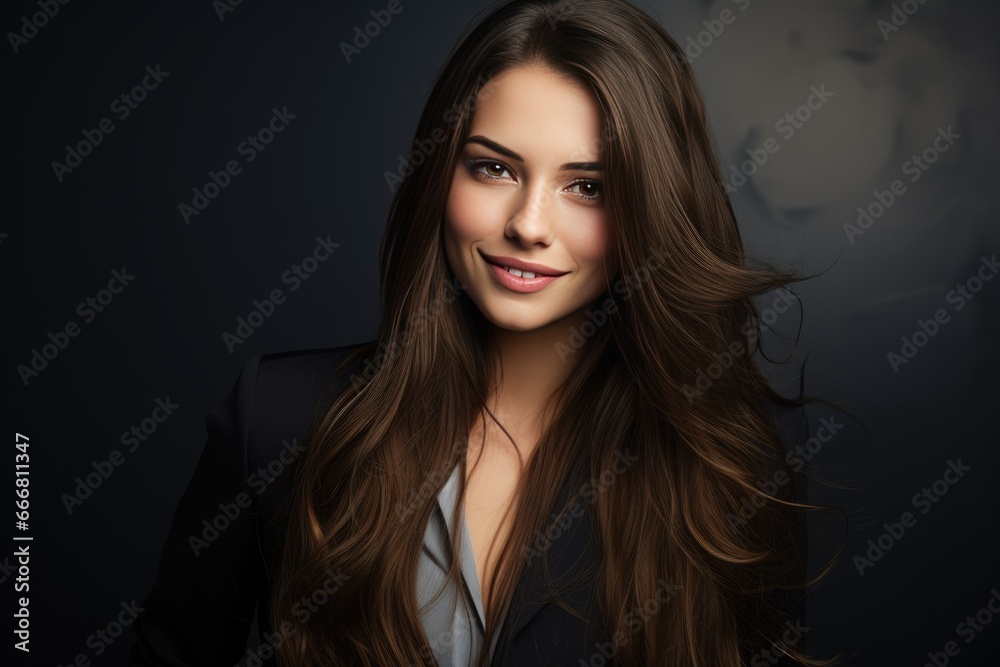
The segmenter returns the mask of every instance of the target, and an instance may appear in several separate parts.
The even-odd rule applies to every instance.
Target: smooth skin
[[[448,263],[467,293],[490,323],[500,351],[504,383],[488,402],[491,411],[512,436],[527,461],[550,417],[540,410],[546,398],[560,386],[578,355],[569,355],[565,363],[557,351],[557,342],[568,344],[571,329],[586,321],[586,309],[605,291],[614,267],[605,266],[608,236],[601,180],[601,119],[599,103],[589,88],[542,65],[517,66],[496,76],[480,91],[468,135],[457,160],[446,206],[444,238]],[[478,421],[470,434],[465,514],[485,604],[495,556],[510,530],[499,523],[522,473],[514,445],[487,415],[486,440],[478,466],[474,468],[483,434]],[[568,272],[536,293],[518,293],[501,284],[480,252],[519,259]],[[492,559],[486,556],[494,536],[498,541]]]

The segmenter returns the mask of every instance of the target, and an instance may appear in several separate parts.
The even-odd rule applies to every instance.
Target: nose
[[[553,198],[550,192],[545,188],[543,183],[537,183],[526,189],[520,202],[507,224],[505,230],[505,235],[520,242],[525,248],[536,244],[551,245],[553,238],[553,224],[556,213]]]

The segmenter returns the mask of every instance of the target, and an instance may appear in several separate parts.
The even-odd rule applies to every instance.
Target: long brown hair
[[[277,651],[281,665],[397,665],[433,663],[416,596],[417,565],[426,524],[449,471],[460,465],[459,504],[465,490],[467,442],[495,383],[496,355],[483,314],[455,284],[442,244],[442,221],[453,168],[482,90],[497,73],[534,62],[573,77],[596,94],[604,123],[601,149],[611,265],[619,268],[599,302],[611,304],[602,323],[593,323],[579,348],[552,352],[572,356],[572,370],[554,402],[554,418],[529,457],[504,521],[512,521],[484,602],[491,638],[524,569],[524,549],[549,528],[550,516],[573,474],[599,479],[626,450],[635,462],[590,501],[600,539],[600,569],[592,579],[602,603],[596,613],[608,638],[619,631],[629,638],[614,654],[617,665],[739,665],[761,650],[785,653],[806,665],[826,664],[779,640],[789,616],[771,593],[800,583],[802,561],[795,535],[796,511],[810,506],[795,502],[791,483],[771,494],[761,488],[787,462],[768,403],[799,404],[776,394],[755,360],[761,316],[753,299],[797,279],[789,272],[748,263],[708,131],[701,94],[681,49],[656,21],[622,0],[533,0],[505,3],[479,21],[450,54],[420,118],[406,176],[395,192],[380,257],[384,317],[376,340],[353,353],[340,368],[380,358],[312,424],[283,509],[286,537],[272,608],[271,626],[296,628]],[[293,614],[294,603],[322,586],[330,571],[341,571],[345,583],[303,623]],[[663,581],[671,582],[670,601],[636,628],[633,611],[662,595]],[[734,532],[730,518],[748,497],[756,507]],[[459,558],[452,558],[448,577],[462,590]],[[452,531],[452,554],[459,553],[460,531]],[[487,664],[489,638],[477,664]]]

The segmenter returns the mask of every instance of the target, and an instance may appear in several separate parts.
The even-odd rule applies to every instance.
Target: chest
[[[482,456],[477,463],[478,450],[469,445],[467,464],[466,491],[464,506],[466,523],[473,551],[482,599],[485,607],[488,603],[490,584],[496,567],[498,554],[507,540],[514,515],[504,516],[511,504],[516,502],[515,493],[522,473],[521,466],[516,454],[500,447],[484,447]]]

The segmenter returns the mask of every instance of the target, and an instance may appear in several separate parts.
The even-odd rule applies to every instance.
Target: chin
[[[512,331],[530,331],[539,328],[549,321],[537,317],[523,316],[518,315],[507,312],[481,311],[489,323],[496,327]]]
[[[514,332],[527,332],[537,330],[549,322],[526,322],[523,320],[498,320],[490,319],[491,323],[498,328]]]
[[[517,312],[513,309],[502,304],[493,304],[492,308],[480,309],[486,320],[496,327],[511,331],[522,332],[534,331],[558,323],[566,314],[551,312],[547,313],[537,312]]]

